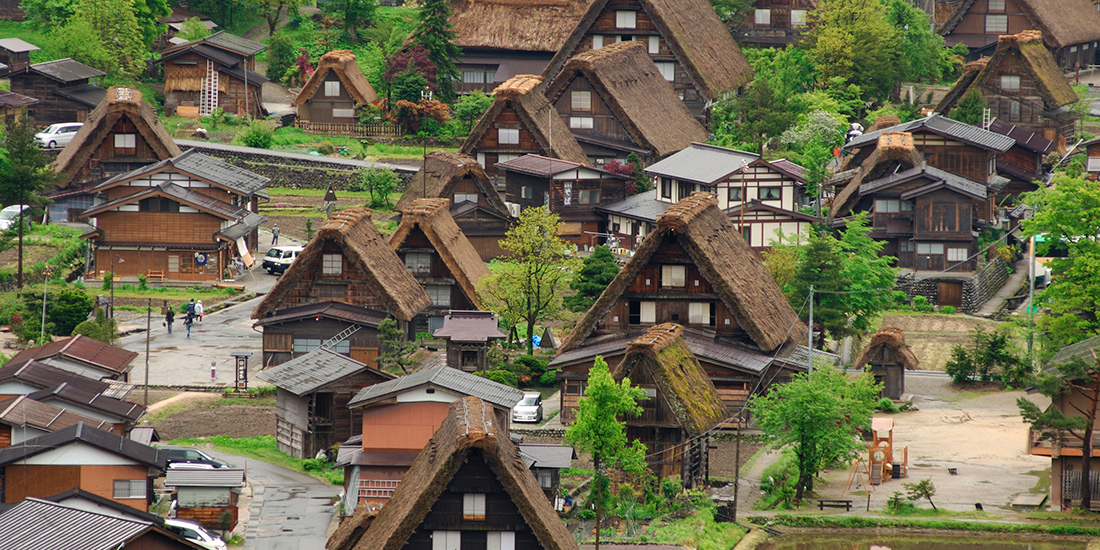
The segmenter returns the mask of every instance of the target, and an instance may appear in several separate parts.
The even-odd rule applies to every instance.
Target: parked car
[[[38,133],[33,137],[39,146],[47,148],[63,147],[68,144],[83,125],[83,123],[60,123],[51,125],[41,132]]]
[[[219,459],[214,458],[199,450],[192,448],[169,446],[160,446],[159,448],[166,453],[166,463],[169,468],[196,468],[205,469],[228,468],[229,464]]]
[[[515,422],[541,422],[543,415],[543,404],[540,392],[524,392],[523,398],[513,407],[512,414],[512,420]]]
[[[21,210],[28,213],[24,215],[28,215],[31,208],[29,205],[11,205],[0,210],[0,231],[6,231],[16,224],[19,214]]]
[[[200,546],[209,550],[226,550],[228,545],[219,537],[209,532],[197,522],[181,519],[169,518],[165,520],[164,527],[167,531],[171,532]]]
[[[303,249],[301,246],[275,246],[270,249],[265,256],[263,261],[262,266],[269,273],[275,275],[282,275],[298,256]]]

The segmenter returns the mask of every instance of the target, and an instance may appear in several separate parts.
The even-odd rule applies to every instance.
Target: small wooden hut
[[[919,365],[919,361],[906,343],[904,333],[901,329],[894,327],[885,327],[873,334],[867,347],[863,349],[857,357],[853,365],[856,370],[869,367],[877,382],[884,383],[884,388],[880,396],[899,400],[904,393],[904,370],[915,370]]]
[[[167,470],[164,486],[176,490],[177,518],[193,520],[213,531],[234,529],[238,521],[238,503],[241,490],[245,482],[245,473],[244,469],[224,468],[205,469],[183,468],[171,468]]]
[[[378,100],[378,96],[357,65],[355,56],[350,50],[334,50],[323,55],[316,70],[305,84],[295,100],[299,126],[308,131],[313,124],[358,124],[357,107],[369,104]],[[316,130],[330,130],[334,127],[321,127]]]
[[[104,98],[106,90],[88,81],[105,76],[104,72],[67,58],[30,65],[17,70],[12,70],[5,75],[10,81],[10,91],[26,96],[35,98],[39,101],[27,110],[27,116],[34,125],[43,127],[56,123],[83,122],[88,115]]]

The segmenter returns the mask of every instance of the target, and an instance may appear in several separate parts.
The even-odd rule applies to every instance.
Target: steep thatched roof
[[[513,108],[522,123],[542,150],[544,155],[574,162],[585,165],[589,165],[587,156],[566,125],[540,89],[542,82],[540,77],[533,75],[518,75],[503,83],[494,90],[494,103],[487,111],[462,145],[460,152],[472,156],[476,154],[478,145],[487,132],[494,127],[498,115],[507,107]]]
[[[648,263],[663,242],[673,236],[735,317],[737,323],[760,349],[769,352],[787,343],[796,343],[804,340],[805,329],[765,267],[719,207],[713,194],[697,192],[673,205],[658,218],[656,230],[646,236],[630,260],[576,325],[559,350],[559,354],[581,346],[630,284]]]
[[[980,66],[980,72],[969,79],[965,75],[937,107],[936,112],[945,112],[953,108],[956,102],[970,89],[988,90],[999,95],[1011,95],[1001,91],[998,78],[1000,65],[1010,54],[1020,57],[1020,64],[1035,83],[1035,89],[1043,100],[1044,106],[1047,110],[1054,110],[1077,102],[1079,98],[1066,80],[1053,55],[1044,44],[1041,31],[1029,30],[1017,34],[1000,36],[993,56],[980,65],[968,64],[967,69],[972,71]],[[958,91],[968,79],[970,81],[964,90]]]
[[[496,422],[492,406],[475,397],[467,397],[451,404],[447,416],[431,440],[416,458],[391,498],[370,523],[369,527],[353,547],[346,536],[338,546],[332,538],[326,547],[330,550],[353,548],[360,550],[400,550],[417,529],[458,472],[469,459],[479,457],[484,460],[511,500],[526,526],[531,530],[544,550],[577,550],[577,545],[572,535],[553,509],[507,433]],[[372,516],[363,513],[362,520],[367,520]],[[350,526],[343,532],[354,531],[354,526]]]
[[[336,74],[357,104],[366,105],[378,100],[378,96],[357,65],[354,53],[348,50],[335,50],[324,54],[321,59],[316,70],[305,84],[295,100],[295,104],[300,106],[310,100],[324,81],[326,76],[330,71]]]
[[[725,93],[747,85],[752,79],[753,71],[728,29],[721,23],[708,0],[639,0],[643,10],[651,16],[661,35],[696,85],[708,99],[713,100]],[[607,10],[611,10],[608,0],[595,0],[572,33],[544,71],[543,76],[549,80],[557,75],[582,42],[597,19]]]
[[[919,365],[918,359],[906,343],[904,333],[900,328],[892,327],[884,327],[872,335],[870,342],[860,353],[854,361],[853,368],[858,370],[864,368],[868,363],[873,353],[884,346],[894,351],[898,359],[906,370],[916,370]]]
[[[585,52],[571,58],[547,89],[548,99],[553,103],[563,94],[570,83],[579,76],[585,77],[608,105],[636,145],[653,150],[657,157],[664,157],[688,147],[692,142],[706,142],[709,138],[708,133],[679,98],[674,90],[655,65],[641,42],[628,41],[616,43],[594,51]]]
[[[663,323],[649,328],[646,333],[629,344],[625,356],[614,371],[614,376],[617,381],[627,378],[638,379],[638,369],[645,369],[653,379],[665,401],[676,416],[682,428],[691,436],[699,435],[713,428],[727,418],[726,408],[709,377],[681,336],[683,331],[680,325],[672,323]]]
[[[449,19],[452,24],[455,35],[455,44],[463,49],[476,48],[544,52],[557,52],[585,12],[591,0],[451,0],[450,5],[452,14]]]
[[[445,198],[452,199],[456,185],[465,178],[471,179],[485,197],[491,209],[496,211],[505,218],[511,217],[506,206],[482,167],[475,158],[464,154],[438,150],[428,152],[423,169],[418,171],[406,186],[405,190],[395,206],[395,211],[399,212],[411,207],[414,200],[422,198]]]
[[[112,129],[120,119],[124,117],[135,126],[137,134],[148,143],[158,160],[164,160],[181,154],[182,152],[162,126],[153,108],[143,101],[141,92],[133,88],[113,86],[108,89],[106,99],[89,113],[82,126],[70,143],[62,150],[54,164],[55,171],[65,174],[58,187],[67,187],[72,183],[102,144],[111,134]]]
[[[328,219],[274,286],[252,313],[252,319],[260,319],[274,314],[277,309],[284,309],[283,300],[296,285],[307,283],[317,272],[314,264],[321,261],[321,254],[327,244],[334,244],[342,250],[348,264],[358,271],[362,280],[383,303],[389,313],[399,320],[408,321],[431,303],[431,299],[390,247],[386,239],[378,231],[371,219],[371,210],[361,207],[356,207],[338,212]]]
[[[390,244],[395,252],[400,249],[414,229],[419,228],[427,238],[444,263],[461,290],[475,307],[481,308],[481,301],[476,289],[477,282],[490,275],[488,268],[481,260],[477,251],[453,220],[448,209],[450,200],[442,198],[434,199],[418,199],[402,212],[402,218],[399,226],[390,238]]]
[[[903,165],[906,169],[923,165],[921,154],[916,150],[911,133],[903,132],[883,132],[879,135],[876,148],[858,169],[855,175],[837,195],[834,200],[826,220],[827,225],[831,223],[833,219],[844,216],[855,204],[859,197],[858,189],[864,181],[870,181],[883,173],[887,166],[898,164]]]
[[[966,63],[963,68],[962,75],[958,78],[953,86],[945,95],[939,104],[934,108],[934,112],[949,116],[951,110],[957,103],[970,89],[976,78],[985,68],[990,58],[988,57],[983,57],[975,61]],[[891,125],[900,124],[900,120],[896,123]]]
[[[1016,4],[1043,33],[1044,40],[1050,48],[1060,48],[1100,40],[1100,14],[1088,0],[1016,0]],[[963,0],[952,15],[938,30],[939,34],[947,35],[951,33],[974,4],[975,0]]]

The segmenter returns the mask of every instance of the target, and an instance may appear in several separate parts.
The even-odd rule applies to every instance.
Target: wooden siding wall
[[[513,172],[504,172],[505,178],[505,194],[507,202],[519,204],[522,210],[531,207],[539,207],[546,205],[546,198],[550,191],[550,183],[548,178],[539,177]],[[523,193],[524,186],[533,190],[531,198],[524,198]]]
[[[315,92],[308,100],[298,107],[298,117],[304,121],[325,123],[334,122],[347,122],[358,123],[358,116],[337,118],[333,116],[333,109],[354,109],[356,105],[354,99],[349,92],[346,85],[335,71],[330,69],[326,74],[323,82],[316,88]],[[325,82],[338,82],[340,93],[336,96],[325,96]]]
[[[418,453],[426,445],[448,414],[449,403],[441,402],[406,402],[368,405],[362,411],[363,452],[405,452]]]
[[[264,367],[279,365],[297,356],[293,351],[293,342],[294,338],[305,339],[318,339],[323,341],[333,337],[353,324],[323,317],[318,320],[312,317],[263,327],[263,341]],[[372,367],[378,367],[374,362],[365,361],[364,354],[376,357],[380,342],[377,329],[363,325],[359,330],[348,338],[351,358],[367,363]]]
[[[562,117],[567,126],[571,126],[571,132],[577,135],[586,135],[621,143],[634,147],[645,147],[645,145],[636,143],[627,132],[626,127],[617,117],[600,93],[584,75],[577,75],[569,84],[555,103],[556,110]],[[589,92],[591,97],[591,104],[589,109],[573,109],[572,104],[572,92]],[[570,122],[570,116],[593,117],[593,129],[572,128]]]
[[[94,257],[96,272],[105,272],[114,270],[115,276],[129,278],[147,274],[152,271],[163,272],[167,280],[191,281],[203,281],[216,280],[219,275],[219,266],[226,266],[226,248],[212,249],[207,246],[199,248],[189,248],[185,245],[167,247],[149,245],[138,247],[125,247],[97,246]],[[207,255],[207,264],[203,266],[194,265],[195,254],[200,252]],[[175,261],[169,261],[173,256]],[[172,271],[173,266],[178,270]]]
[[[952,31],[945,37],[948,47],[969,38],[968,43],[974,43],[974,36],[985,36],[984,45],[989,46],[995,45],[998,36],[1017,34],[1026,30],[1038,29],[1043,30],[1042,26],[1030,18],[1017,0],[1005,0],[1003,11],[990,11],[988,0],[976,0]],[[1063,69],[1073,70],[1077,67],[1084,68],[1095,62],[1097,52],[1093,43],[1085,43],[1072,45],[1053,52],[1058,63]],[[986,31],[986,15],[1007,15],[1007,32]],[[1071,51],[1075,46],[1077,51]]]
[[[913,132],[914,147],[922,154],[929,165],[980,183],[986,182],[991,174],[990,169],[990,161],[991,153],[983,149],[930,132]]]
[[[10,78],[10,91],[38,99],[39,103],[28,106],[27,113],[32,125],[39,127],[45,127],[51,124],[69,122],[84,122],[90,107],[59,95],[53,92],[61,88],[79,86],[88,81],[63,84],[42,75],[27,72]]]
[[[222,72],[219,76],[218,104],[226,114],[231,113],[242,116],[262,117],[262,102],[261,85],[250,81],[248,85],[250,92],[248,96],[248,112],[245,111],[245,86],[243,81]],[[164,64],[166,80],[179,73],[192,74],[199,68],[204,72],[207,65],[207,59],[195,53],[186,53]],[[191,91],[172,90],[165,92],[164,106],[166,115],[171,116],[176,113],[176,108],[183,105],[199,106],[200,94],[199,90]],[[177,61],[194,61],[196,65],[179,65]]]
[[[387,311],[385,304],[370,288],[359,269],[344,256],[340,275],[322,275],[323,254],[343,254],[342,248],[334,242],[326,242],[322,252],[315,257],[312,262],[305,266],[306,271],[293,284],[281,303],[281,309],[327,301],[336,301],[380,311]],[[306,258],[299,258],[297,262],[302,262]]]
[[[222,219],[206,213],[140,212],[105,211],[97,215],[96,227],[103,231],[103,236],[98,240],[110,242],[145,243],[161,246],[180,244],[196,244],[209,247],[214,244],[213,235],[221,229]]]
[[[1058,135],[1071,142],[1074,136],[1074,120],[1071,116],[1064,119],[1043,116],[1046,108],[1036,82],[1017,52],[1010,52],[995,69],[984,89],[984,94],[995,117],[1055,141]],[[1019,76],[1019,90],[1005,90],[1001,88],[1001,78],[1005,75]],[[1017,110],[1017,114],[1013,114],[1014,105]]]
[[[771,249],[772,245],[779,237],[777,233],[782,233],[784,239],[797,238],[799,242],[806,242],[809,236],[809,232],[813,225],[810,221],[798,219],[769,211],[759,210],[745,213],[743,218],[738,214],[730,214],[730,219],[734,226],[739,228],[743,226],[748,228],[748,236],[747,241],[751,248],[758,252]]]
[[[137,131],[136,127],[130,117],[123,115],[115,124],[85,164],[77,168],[75,172],[74,181],[79,182],[92,179],[107,178],[153,163],[159,160],[157,155],[143,135]],[[116,150],[114,134],[135,134],[135,147],[132,153],[127,150],[121,152]]]
[[[216,506],[198,507],[192,506],[186,507],[181,504],[177,509],[177,517],[181,519],[187,519],[198,522],[213,533],[217,533],[223,531],[222,519],[227,511],[229,515],[229,530],[235,529],[239,519],[239,509],[237,505],[238,494],[231,494],[232,503],[226,506]]]
[[[0,449],[8,447],[12,445],[12,426],[5,424],[0,424]]]
[[[452,190],[447,198],[451,199],[452,205],[456,202],[454,196],[456,194],[473,194],[477,195],[477,204],[484,207],[489,207],[490,205],[487,198],[478,185],[471,176],[467,175],[455,182]]]
[[[426,273],[411,272],[422,286],[435,285],[447,285],[451,287],[450,298],[450,305],[444,306],[429,305],[419,317],[425,317],[424,326],[426,327],[426,316],[433,313],[441,314],[452,309],[459,310],[476,309],[473,305],[472,297],[468,297],[457,283],[456,276],[452,273],[427,237],[419,227],[412,230],[397,253],[403,263],[408,252],[430,253],[430,270]]]
[[[509,100],[498,114],[471,154],[481,161],[486,173],[490,178],[504,175],[495,165],[499,158],[499,153],[506,153],[519,156],[528,153],[548,155],[535,140],[533,135],[520,118]],[[519,129],[519,144],[500,144],[498,138],[498,129]]]

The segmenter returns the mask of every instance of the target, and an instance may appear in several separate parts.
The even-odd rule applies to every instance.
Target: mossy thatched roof
[[[892,327],[884,327],[872,335],[870,342],[858,355],[853,364],[853,368],[858,370],[867,365],[874,352],[883,347],[891,349],[906,370],[916,370],[920,362],[906,343],[904,333],[900,328]]]

